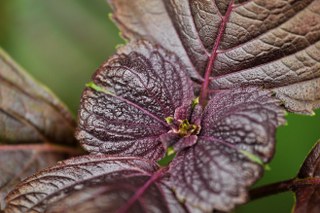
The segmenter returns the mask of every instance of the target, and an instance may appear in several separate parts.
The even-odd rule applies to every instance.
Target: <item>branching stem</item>
[[[291,188],[292,184],[294,181],[294,179],[289,179],[291,180],[282,181],[266,185],[253,189],[249,192],[250,196],[250,200],[253,200],[276,194],[283,192],[289,191]]]

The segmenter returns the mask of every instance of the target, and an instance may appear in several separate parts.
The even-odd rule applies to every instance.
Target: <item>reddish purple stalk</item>
[[[124,213],[128,212],[128,211],[136,201],[140,198],[151,185],[152,184],[156,181],[163,176],[167,169],[168,168],[162,168],[152,175],[148,181],[136,191],[136,192],[128,201],[124,206],[117,211],[117,213]]]
[[[315,178],[293,179],[287,180],[274,183],[262,186],[254,189],[250,191],[250,200],[253,200],[272,195],[284,192],[303,187],[313,185],[320,185],[320,178],[319,178],[313,177]]]
[[[215,62],[217,56],[217,52],[223,37],[225,31],[226,25],[228,21],[233,8],[234,0],[231,0],[228,6],[226,13],[222,18],[222,21],[220,25],[218,35],[214,44],[207,66],[205,73],[205,76],[204,81],[201,88],[200,100],[200,104],[203,106],[206,105],[206,101],[208,97],[208,89],[210,81],[210,77],[212,73],[212,70],[214,66],[214,62]]]

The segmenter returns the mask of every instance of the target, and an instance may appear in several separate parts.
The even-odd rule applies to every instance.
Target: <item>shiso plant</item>
[[[251,0],[195,0],[191,1],[165,0],[109,0],[114,12],[112,16],[128,43],[119,47],[116,54],[101,65],[86,85],[81,98],[77,122],[73,120],[67,108],[50,92],[24,72],[4,51],[0,52],[0,200],[1,210],[8,213],[27,212],[231,212],[236,206],[258,198],[286,191],[294,191],[296,198],[294,213],[320,213],[320,142],[316,143],[302,165],[295,178],[252,189],[249,188],[262,176],[274,154],[275,148],[275,135],[277,127],[286,123],[285,116],[286,112],[312,115],[314,109],[320,108],[320,0],[275,1]],[[35,171],[46,166],[45,170]]]

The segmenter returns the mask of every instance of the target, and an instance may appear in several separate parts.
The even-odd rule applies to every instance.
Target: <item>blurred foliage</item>
[[[105,0],[70,0],[64,1],[48,0],[44,1],[38,0],[0,0],[0,45],[18,62],[35,77],[57,93],[60,98],[70,107],[73,112],[77,110],[82,89],[96,68],[108,57],[114,53],[116,44],[123,42],[118,35],[118,30],[110,20],[108,16],[110,12]]]
[[[81,92],[86,82],[90,82],[90,77],[100,64],[115,52],[115,45],[125,42],[119,36],[118,30],[108,17],[110,10],[105,0],[69,0],[65,1],[49,0],[0,0],[0,45],[18,62],[40,81],[51,89],[67,104],[75,115],[78,107]],[[316,140],[320,138],[320,109],[314,117],[289,114],[287,117],[289,125],[279,128],[277,135],[277,148],[274,160],[270,163],[271,171],[266,171],[265,176],[255,185],[257,186],[293,177],[295,176],[302,162]],[[261,213],[278,212],[289,212],[293,203],[293,197],[291,193],[285,193],[255,201],[239,208],[235,212],[257,212]]]

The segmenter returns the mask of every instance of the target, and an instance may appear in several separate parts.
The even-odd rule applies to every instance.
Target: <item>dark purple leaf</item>
[[[236,145],[238,149],[248,151],[262,159],[265,164],[272,158],[274,152],[275,142],[275,135],[276,127],[285,123],[284,114],[285,116],[285,111],[279,107],[280,101],[273,98],[271,92],[254,88],[243,88],[240,89],[229,91],[219,93],[211,98],[204,112],[201,126],[202,128],[201,136],[214,138],[222,141],[228,144]]]
[[[94,82],[89,84],[84,92],[79,113],[79,126],[77,137],[89,152],[98,153],[105,153],[120,156],[137,156],[154,160],[158,160],[172,149],[176,152],[177,156],[170,167],[172,186],[181,200],[187,200],[187,204],[205,211],[210,211],[214,209],[226,211],[230,210],[237,204],[245,202],[247,188],[261,176],[261,164],[267,163],[272,157],[274,150],[275,128],[283,122],[284,111],[280,106],[280,101],[273,98],[271,92],[262,90],[258,88],[241,88],[223,91],[212,96],[206,107],[199,105],[198,99],[193,97],[193,88],[178,60],[172,55],[145,42],[140,41],[137,43],[133,42],[119,50],[117,55],[108,60],[96,73],[93,78]]]
[[[71,146],[76,146],[74,135],[75,123],[67,109],[51,92],[44,88],[26,73],[0,48],[0,210],[4,207],[4,198],[11,189],[24,178],[43,168],[54,165],[58,160],[62,160],[69,154],[80,153],[72,148],[63,147],[60,145],[49,145],[53,143]]]
[[[4,210],[8,213],[23,212],[119,212],[178,212],[187,212],[186,207],[179,203],[163,178],[164,171],[150,161],[144,159],[131,157],[110,157],[103,155],[89,155],[76,158],[62,162],[56,166],[43,171],[27,179],[7,197],[8,207]]]
[[[136,43],[132,43],[119,49],[117,54],[102,65],[93,77],[94,84],[89,88],[85,89],[81,101],[81,105],[79,113],[79,125],[77,133],[77,137],[83,145],[89,152],[115,154],[119,156],[142,156],[151,159],[158,160],[163,156],[164,152],[160,139],[160,135],[167,132],[170,129],[165,120],[168,116],[173,116],[175,109],[186,103],[190,103],[193,97],[193,91],[191,82],[185,74],[180,62],[177,57],[163,50],[162,48],[153,46],[146,42],[141,41]]]
[[[196,145],[178,152],[170,167],[172,185],[180,200],[186,200],[191,206],[200,208],[204,211],[211,211],[215,209],[222,211],[229,211],[237,204],[244,203],[247,199],[247,190],[262,174],[263,170],[261,164],[267,163],[273,156],[275,143],[274,140],[276,127],[284,122],[284,112],[279,106],[279,101],[272,98],[270,92],[262,91],[256,88],[244,88],[231,91],[227,91],[219,93],[212,98],[205,109],[201,124],[201,128]]]
[[[109,0],[114,10],[113,18],[117,23],[124,37],[131,40],[146,39],[167,49],[177,54],[184,63],[192,79],[199,84],[205,82],[205,94],[209,86],[212,91],[233,88],[242,85],[254,85],[263,86],[275,92],[277,97],[283,101],[287,109],[294,112],[311,114],[313,109],[320,108],[320,1],[314,0],[285,1],[281,0],[268,1],[264,0],[215,0],[211,1],[199,0],[186,1],[172,0]]]
[[[320,212],[320,142],[317,143],[309,154],[307,158],[302,166],[298,175],[297,180],[302,183],[292,188],[295,193],[296,197],[296,202],[294,210],[294,213],[316,213]]]

